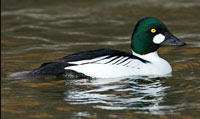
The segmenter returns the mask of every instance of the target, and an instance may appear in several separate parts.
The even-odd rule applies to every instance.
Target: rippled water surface
[[[109,118],[113,119],[117,118],[128,119],[165,119],[169,118],[178,119],[200,119],[200,17],[199,13],[200,9],[200,0],[172,0],[168,1],[164,0],[103,0],[99,1],[95,0],[77,0],[73,1],[69,0],[52,1],[48,0],[2,0],[1,23],[1,62],[1,109],[2,113],[1,117],[4,119],[23,119],[54,118],[58,119],[97,118]],[[151,16],[161,19],[167,26],[178,38],[187,43],[186,47],[172,48],[168,47],[159,49],[160,56],[169,61],[173,68],[173,76],[168,78],[158,78],[154,79],[146,78],[137,79],[129,78],[119,80],[115,79],[91,80],[86,82],[78,79],[66,79],[59,77],[55,78],[49,77],[38,80],[18,80],[7,77],[9,74],[17,72],[28,71],[38,67],[41,63],[59,58],[69,54],[81,51],[102,48],[112,48],[130,52],[130,40],[133,28],[139,19],[147,16]]]

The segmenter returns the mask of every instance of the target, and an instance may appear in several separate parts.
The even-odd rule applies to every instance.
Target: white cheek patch
[[[164,41],[165,37],[163,34],[156,34],[158,35],[154,36],[153,41],[155,44],[159,44]]]

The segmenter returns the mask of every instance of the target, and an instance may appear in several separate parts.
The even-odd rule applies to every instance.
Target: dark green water
[[[52,119],[80,119],[95,118],[104,119],[108,118],[115,119],[115,118],[128,119],[200,119],[200,21],[200,0],[173,0],[169,1],[161,0],[103,0],[99,1],[95,0],[76,0],[72,1],[68,0],[53,1],[47,0],[2,0],[1,11],[1,62],[1,114],[2,119]],[[17,72],[28,71],[38,67],[41,63],[59,58],[69,54],[81,51],[102,48],[112,48],[130,52],[130,40],[133,29],[136,23],[139,19],[148,16],[155,17],[161,19],[167,26],[178,38],[187,43],[186,46],[178,48],[161,48],[159,51],[160,56],[169,61],[173,68],[173,76],[169,78],[145,79],[124,79],[119,81],[111,80],[105,80],[103,81],[95,80],[85,83],[81,80],[68,80],[61,78],[49,78],[38,80],[16,80],[8,77],[8,75]]]

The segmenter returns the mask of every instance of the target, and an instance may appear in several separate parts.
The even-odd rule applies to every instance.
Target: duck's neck
[[[132,54],[139,57],[143,59],[151,62],[152,61],[156,61],[161,59],[158,55],[157,51],[153,52],[143,55],[138,54],[133,51],[132,50]]]

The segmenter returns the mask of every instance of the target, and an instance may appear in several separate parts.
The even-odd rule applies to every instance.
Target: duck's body
[[[72,70],[86,75],[90,77],[97,78],[117,78],[121,77],[140,76],[144,76],[153,75],[160,76],[168,74],[172,71],[170,66],[169,63],[159,57],[156,52],[143,56],[137,56],[130,53],[109,49],[100,49],[102,50],[90,51],[96,54],[100,53],[101,55],[98,56],[91,59],[84,59],[86,60],[68,62],[68,63],[74,65],[72,66],[65,67],[65,70]]]
[[[146,18],[139,21],[133,33],[131,42],[132,53],[125,52],[111,49],[104,49],[89,51],[82,52],[70,55],[57,60],[45,63],[38,68],[31,72],[32,75],[59,75],[63,74],[68,76],[72,74],[73,75],[78,75],[78,77],[105,78],[114,78],[136,76],[165,76],[171,73],[172,69],[169,63],[163,59],[158,56],[157,51],[158,48],[164,45],[174,45],[181,46],[185,44],[180,41],[170,33],[162,22],[154,18]]]

